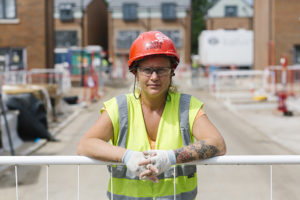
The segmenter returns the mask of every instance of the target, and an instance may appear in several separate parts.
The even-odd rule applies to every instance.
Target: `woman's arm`
[[[204,159],[216,156],[224,155],[226,152],[226,146],[223,138],[215,126],[211,123],[206,114],[203,114],[197,117],[195,121],[192,129],[192,133],[197,140],[194,144],[191,144],[182,148],[174,150],[176,159],[176,163],[183,163],[192,161],[197,160]]]
[[[191,144],[179,149],[176,149],[170,152],[166,150],[160,150],[152,152],[151,158],[145,160],[139,163],[140,166],[146,166],[150,164],[154,164],[154,167],[150,168],[142,173],[140,177],[144,177],[152,178],[154,181],[156,175],[161,173],[167,169],[173,164],[177,163],[184,163],[208,158],[216,156],[224,155],[226,152],[226,146],[223,138],[219,132],[215,127],[209,120],[205,113],[201,113],[201,110],[197,113],[202,115],[197,116],[192,129],[192,133],[197,140],[194,144]],[[149,154],[149,152],[145,152],[145,154]]]
[[[99,118],[95,123],[83,136],[79,142],[77,149],[78,155],[82,155],[105,161],[122,162],[122,158],[124,154],[126,149],[121,147],[111,145],[107,142],[113,137],[113,126],[110,118],[107,112],[108,111],[104,111]]]

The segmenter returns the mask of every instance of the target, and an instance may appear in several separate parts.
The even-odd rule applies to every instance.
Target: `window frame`
[[[165,21],[175,21],[177,18],[177,14],[176,7],[177,9],[177,4],[172,2],[164,2],[166,3],[161,3],[161,12],[162,20]],[[166,14],[165,10],[168,10],[168,14]]]
[[[74,46],[78,46],[79,44],[79,37],[78,37],[79,35],[77,30],[56,30],[55,33],[55,47],[58,48],[65,48]],[[71,40],[71,46],[70,44],[70,46],[66,46],[65,43],[62,45],[61,44],[63,43],[59,43],[57,42],[66,41],[70,41],[70,40],[66,39],[58,41],[57,39],[59,39],[62,37],[58,37],[57,34],[60,33],[66,33],[66,32],[70,33],[70,35],[68,35],[68,37],[71,36],[71,33],[74,34],[75,32],[75,38],[76,36],[75,40],[76,40],[74,44],[73,42],[75,41]]]
[[[126,22],[133,22],[138,20],[138,4],[136,3],[125,3],[123,4],[122,5],[122,10],[123,20]],[[135,13],[130,13],[134,10]]]
[[[0,20],[6,20],[17,19],[17,7],[16,0],[0,0],[0,4],[2,4],[2,9],[3,17],[0,16]],[[6,8],[7,1],[13,1],[14,5],[14,17],[7,17]]]
[[[143,32],[140,30],[118,30],[116,40],[116,45],[117,49],[130,49],[132,43],[139,35],[139,34]],[[133,32],[134,34],[135,32],[135,38],[134,36]],[[130,36],[128,37],[126,39],[126,36]],[[125,45],[124,43],[125,41]]]
[[[237,17],[238,15],[238,6],[234,5],[226,5],[224,8],[224,16],[227,17]],[[228,15],[228,9],[234,9],[235,11],[235,15]]]
[[[1,62],[4,64],[0,66],[0,71],[12,71],[25,70],[27,67],[27,52],[26,48],[22,47],[9,47],[5,48],[0,48],[1,54],[1,56],[4,56],[5,58],[4,62]],[[13,59],[13,52],[16,51],[20,51],[21,53],[19,62],[14,62]]]
[[[300,64],[300,44],[298,45],[294,45],[294,64]],[[299,63],[298,61],[299,59]]]
[[[73,7],[74,9],[75,5],[74,3],[60,3],[59,6],[59,17],[60,21],[65,22],[72,22],[74,19],[74,12]],[[61,17],[65,15],[62,15],[63,11],[70,11],[70,15],[69,13],[68,17]],[[66,8],[68,7],[71,9]],[[65,16],[67,16],[66,14]]]

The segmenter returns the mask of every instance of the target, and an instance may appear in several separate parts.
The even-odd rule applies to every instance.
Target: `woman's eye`
[[[148,74],[151,74],[152,70],[150,68],[146,68],[145,70],[144,68],[144,72]]]
[[[163,69],[158,69],[157,72],[159,73],[163,73],[167,70],[165,69],[161,68]]]

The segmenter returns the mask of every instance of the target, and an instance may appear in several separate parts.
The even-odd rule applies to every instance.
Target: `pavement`
[[[284,148],[292,154],[300,154],[300,109],[298,108],[300,105],[300,94],[295,94],[295,96],[288,99],[288,105],[294,105],[287,108],[293,112],[293,116],[285,116],[282,112],[277,109],[278,105],[277,96],[269,95],[267,101],[255,101],[251,98],[254,96],[250,92],[247,94],[241,94],[241,96],[237,98],[225,98],[216,96],[213,92],[209,92],[209,95],[216,99],[219,103],[224,105],[227,111],[235,115],[240,119],[244,121],[251,126],[271,140]],[[188,87],[193,87],[197,90],[208,93],[208,79],[203,77],[200,81],[198,87],[191,83],[190,79],[186,79]],[[234,96],[233,93],[228,95]],[[188,77],[188,74],[184,75]]]

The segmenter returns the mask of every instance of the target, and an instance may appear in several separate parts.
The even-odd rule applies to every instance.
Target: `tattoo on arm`
[[[198,141],[193,144],[183,147],[184,148],[174,150],[177,162],[178,163],[183,163],[192,161],[196,160],[205,159],[216,156],[219,152],[219,151],[215,146],[206,144],[205,141]]]

